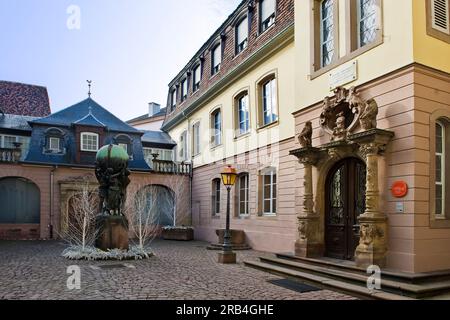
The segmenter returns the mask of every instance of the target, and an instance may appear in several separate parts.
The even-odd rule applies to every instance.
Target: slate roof
[[[25,116],[6,114],[0,114],[0,129],[7,129],[25,131],[31,132],[32,130],[28,122],[31,121],[39,119],[40,118],[35,117]]]
[[[167,133],[158,131],[144,131],[143,130],[144,134],[141,139],[143,144],[153,144],[166,145],[170,147],[172,147],[176,146],[176,144]]]
[[[166,108],[162,108],[160,111],[152,116],[150,116],[147,114],[141,116],[127,121],[127,123],[134,123],[134,122],[146,120],[158,117],[165,116],[166,114]]]
[[[0,110],[6,114],[39,117],[43,117],[47,116],[51,113],[48,93],[45,87],[19,83],[4,81],[0,81]]]
[[[30,125],[37,124],[68,127],[73,124],[81,124],[85,125],[106,127],[111,131],[124,132],[128,133],[141,134],[143,133],[127,124],[115,116],[91,98],[89,98],[47,117],[30,122]],[[102,121],[97,120],[102,118]]]

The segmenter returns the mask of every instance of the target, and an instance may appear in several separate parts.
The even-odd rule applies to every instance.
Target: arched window
[[[235,123],[236,135],[237,137],[248,133],[250,129],[250,115],[249,100],[249,96],[248,91],[244,91],[237,95],[234,100],[235,108]]]
[[[116,144],[121,147],[132,157],[133,151],[132,139],[127,135],[122,134],[120,135],[119,135],[114,138],[115,144]]]
[[[267,126],[278,121],[279,118],[278,113],[278,96],[277,81],[276,76],[274,73],[265,77],[260,81],[258,83],[258,117],[259,127]]]
[[[211,143],[213,147],[218,146],[222,144],[222,116],[221,109],[219,108],[212,112],[211,117]]]
[[[218,217],[216,216],[220,216],[221,200],[221,181],[218,177],[212,181],[212,198],[211,196],[212,202],[211,200],[212,208],[212,215]]]
[[[55,128],[49,128],[45,133],[45,138],[44,153],[58,154],[62,154],[65,153],[64,142],[64,133],[61,129]]]

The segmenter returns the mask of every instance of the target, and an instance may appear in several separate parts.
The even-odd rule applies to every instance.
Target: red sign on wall
[[[402,181],[396,181],[392,186],[392,195],[397,198],[401,198],[405,197],[408,193],[408,186],[406,182]]]

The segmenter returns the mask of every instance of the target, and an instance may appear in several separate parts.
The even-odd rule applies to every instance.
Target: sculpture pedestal
[[[236,264],[237,260],[237,256],[236,253],[232,252],[223,252],[225,251],[218,253],[218,262],[221,264]]]
[[[113,250],[113,249],[128,250],[129,246],[128,222],[126,217],[120,216],[108,216],[102,215],[97,217],[96,224],[96,228],[98,232],[96,243],[96,247],[104,251]]]

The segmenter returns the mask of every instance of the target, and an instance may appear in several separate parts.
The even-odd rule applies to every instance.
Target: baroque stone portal
[[[129,250],[128,235],[128,222],[123,213],[123,206],[125,202],[127,188],[130,183],[128,166],[129,156],[124,149],[116,145],[108,145],[100,149],[97,154],[95,174],[99,183],[100,213],[97,218],[96,226],[98,234],[96,242],[96,247],[105,251],[113,249]]]
[[[326,97],[322,104],[322,112],[320,116],[320,124],[322,128],[330,137],[330,143],[316,147],[312,146],[312,126],[308,122],[298,139],[302,148],[290,151],[290,154],[296,156],[304,167],[303,176],[304,180],[303,203],[303,211],[298,214],[298,235],[296,245],[296,255],[306,257],[322,257],[326,251],[324,240],[325,211],[325,181],[330,169],[340,160],[352,157],[360,159],[365,163],[367,168],[366,181],[366,210],[359,218],[360,242],[355,253],[355,259],[358,266],[365,267],[373,264],[383,267],[386,261],[387,245],[387,216],[379,210],[380,194],[378,184],[378,162],[394,134],[389,131],[377,129],[378,105],[374,99],[363,100],[355,88],[346,89],[341,87],[334,90],[334,97]],[[313,166],[317,174],[317,178],[313,177]]]

